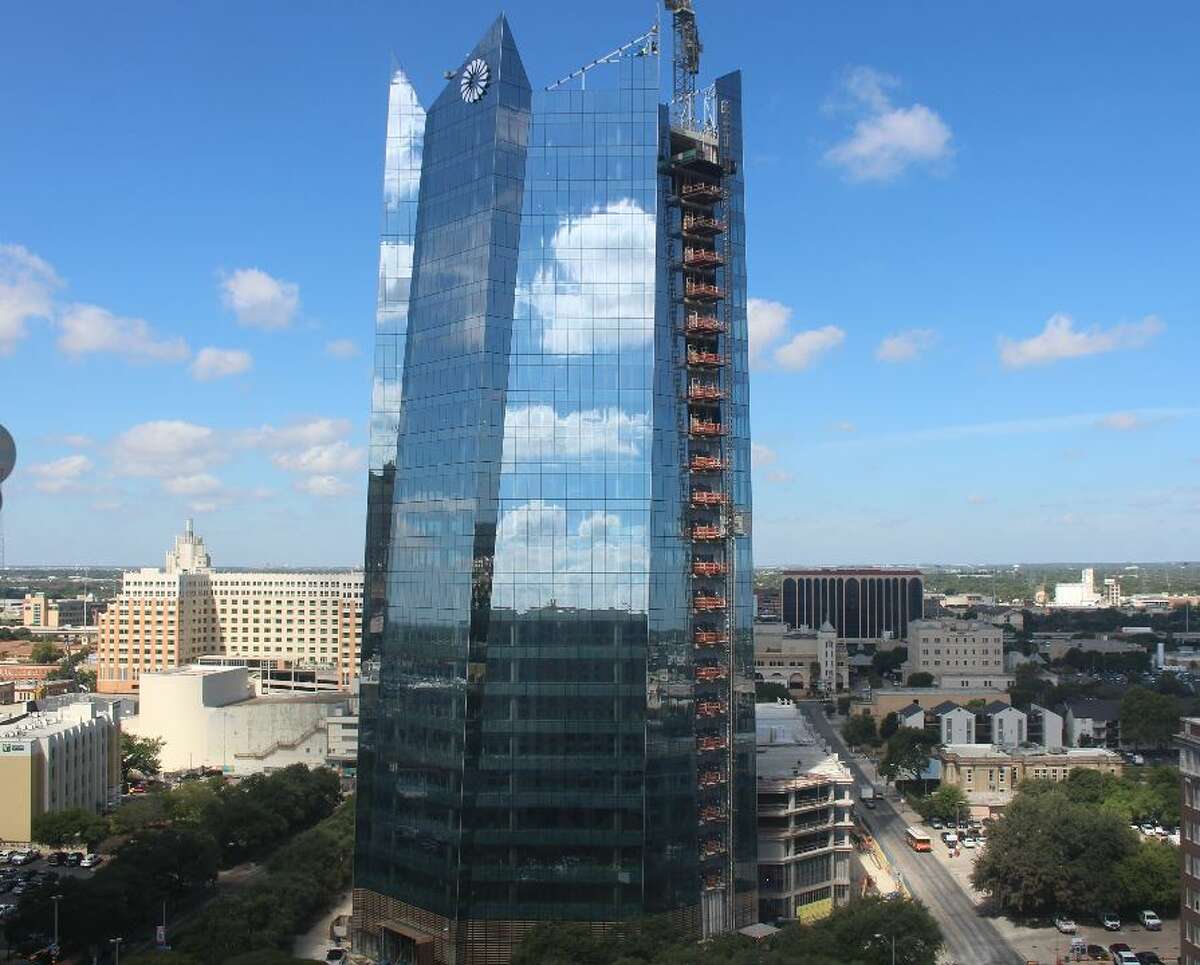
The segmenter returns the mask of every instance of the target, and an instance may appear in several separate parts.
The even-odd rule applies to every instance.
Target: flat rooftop
[[[756,707],[756,726],[757,776],[761,779],[786,779],[796,776],[795,772],[816,774],[829,779],[851,779],[850,771],[820,735],[816,733],[802,711],[793,704],[759,703]]]

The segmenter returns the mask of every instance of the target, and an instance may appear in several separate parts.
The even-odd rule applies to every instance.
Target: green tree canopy
[[[876,722],[869,712],[863,710],[860,714],[849,717],[844,723],[842,729],[842,735],[848,745],[854,747],[876,743],[878,738]]]
[[[1171,740],[1180,727],[1181,708],[1178,699],[1138,686],[1129,689],[1121,700],[1120,709],[1121,740],[1123,745],[1138,747],[1161,747]]]
[[[32,835],[35,841],[53,847],[76,844],[83,844],[93,850],[109,833],[109,823],[106,818],[82,809],[69,809],[64,811],[44,813],[34,818],[32,822]]]
[[[937,743],[936,739],[924,731],[911,728],[901,728],[887,740],[883,756],[878,769],[880,774],[890,781],[906,778],[916,780],[927,770],[931,754]]]
[[[790,699],[790,694],[786,686],[776,682],[756,681],[756,703],[772,703],[778,699]]]
[[[934,678],[932,674],[924,671],[919,671],[909,675],[907,682],[908,687],[921,688],[926,688],[934,686]]]
[[[134,735],[122,732],[120,739],[121,763],[122,780],[128,781],[131,773],[136,772],[145,777],[152,777],[160,772],[160,755],[165,743],[161,738],[138,737]]]
[[[963,790],[957,786],[944,784],[928,795],[916,800],[915,805],[917,811],[924,819],[955,820],[968,814],[969,802]]]
[[[899,728],[899,719],[896,712],[889,712],[884,718],[879,728],[879,737],[885,740],[891,737]]]
[[[63,654],[61,650],[56,646],[50,643],[42,641],[34,644],[31,650],[31,662],[37,664],[45,664],[56,663],[62,658]]]

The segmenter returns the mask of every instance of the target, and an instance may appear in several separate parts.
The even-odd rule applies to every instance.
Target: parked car
[[[1131,950],[1112,952],[1112,959],[1113,965],[1140,965],[1136,956]]]
[[[89,868],[93,868],[99,866],[102,862],[102,856],[96,853],[92,853],[83,857],[80,862],[80,867]]]
[[[1121,928],[1121,922],[1120,917],[1116,913],[1108,912],[1101,915],[1101,922],[1104,929],[1110,931],[1119,931]]]
[[[975,838],[968,835],[963,837],[960,842],[961,847],[968,849],[973,849],[977,846],[977,842]]]
[[[336,947],[328,949],[324,959],[326,963],[343,963],[347,961],[347,957],[345,949]]]
[[[65,864],[67,857],[67,853],[64,851],[53,851],[48,854],[46,858],[47,865],[56,866]]]
[[[84,857],[83,852],[71,852],[66,856],[66,866],[79,867]]]
[[[8,918],[17,912],[17,905],[9,903],[4,904],[0,904],[0,919]]]
[[[1087,944],[1086,953],[1088,960],[1097,961],[1111,962],[1111,955],[1103,946],[1092,944]]]
[[[1153,951],[1141,951],[1134,954],[1140,965],[1163,965],[1162,959]]]
[[[1139,919],[1143,927],[1150,931],[1159,931],[1162,927],[1162,922],[1158,915],[1152,910],[1143,910],[1140,914]]]
[[[1059,932],[1065,934],[1075,934],[1077,929],[1076,923],[1071,918],[1064,916],[1056,916],[1054,920],[1054,925]]]
[[[935,818],[930,821],[930,825],[929,825],[931,829],[940,831],[943,827],[943,822],[939,819]]]

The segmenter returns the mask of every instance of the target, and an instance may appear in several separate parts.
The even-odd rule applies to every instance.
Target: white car
[[[92,853],[84,856],[80,862],[80,867],[87,868],[92,868],[97,866],[101,863],[102,859],[99,854]]]
[[[961,838],[960,844],[963,849],[973,849],[977,847],[977,842],[975,838],[968,836]]]
[[[1059,932],[1065,934],[1075,934],[1077,929],[1075,922],[1070,918],[1063,916],[1059,916],[1054,919],[1054,925]]]
[[[1153,931],[1158,931],[1162,929],[1162,921],[1154,911],[1150,910],[1143,910],[1140,914],[1139,919],[1142,925],[1146,930]]]

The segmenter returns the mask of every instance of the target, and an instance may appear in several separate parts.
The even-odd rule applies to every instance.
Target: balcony
[[[694,633],[694,639],[697,646],[702,647],[707,647],[716,646],[726,642],[726,636],[722,631],[703,629],[697,629]]]
[[[725,398],[725,392],[716,384],[694,381],[689,386],[687,392],[687,399],[691,402],[698,402],[719,401]]]
[[[726,811],[722,808],[710,805],[699,808],[699,818],[701,823],[711,823],[726,820]]]
[[[725,887],[725,879],[723,874],[718,873],[705,875],[703,879],[703,890],[708,891],[712,891],[719,890]]]
[[[716,252],[710,249],[689,247],[685,249],[683,261],[685,267],[711,270],[719,267],[724,264],[723,258]]]
[[[685,286],[685,298],[687,299],[705,302],[716,302],[724,297],[723,290],[715,284],[688,279]]]
[[[717,787],[726,783],[726,777],[723,772],[714,770],[702,772],[698,775],[698,788],[710,788]]]
[[[691,538],[696,541],[717,541],[723,539],[723,532],[721,527],[713,525],[697,525],[692,527]]]
[[[724,427],[719,422],[701,419],[693,416],[689,421],[689,433],[694,436],[707,437],[719,437],[725,433]]]
[[[716,506],[723,505],[727,500],[726,494],[709,490],[699,489],[692,489],[690,496],[692,504],[698,506]]]
[[[689,469],[694,472],[717,472],[723,470],[723,462],[720,457],[697,455],[692,457],[689,463]]]
[[[697,680],[705,682],[712,682],[722,680],[728,676],[728,672],[725,667],[718,665],[707,665],[696,668],[695,675]]]
[[[696,612],[707,612],[720,611],[726,609],[726,602],[723,596],[708,594],[696,594],[693,599],[693,607]]]
[[[681,187],[680,197],[685,202],[708,205],[719,201],[723,198],[724,193],[720,185],[702,181],[693,181],[684,183]]]
[[[726,572],[726,568],[725,564],[711,561],[694,561],[692,567],[694,575],[702,577],[714,577],[722,575]]]
[[[689,334],[722,334],[726,329],[724,322],[715,316],[693,312],[687,315],[684,326],[685,331]]]
[[[712,237],[725,231],[727,226],[724,220],[689,212],[683,217],[682,228],[684,234],[702,237]]]
[[[696,713],[698,717],[709,719],[725,716],[728,710],[727,704],[721,701],[700,701],[697,705]]]
[[[722,750],[728,747],[728,739],[722,736],[714,736],[711,735],[698,737],[697,742],[698,749],[702,752],[712,752]]]
[[[699,851],[701,859],[707,859],[721,855],[726,852],[726,847],[723,841],[718,838],[710,838],[703,841],[700,846]]]
[[[702,350],[693,348],[689,346],[686,357],[688,365],[694,366],[717,367],[723,365],[725,361],[724,357],[716,352]]]

